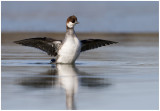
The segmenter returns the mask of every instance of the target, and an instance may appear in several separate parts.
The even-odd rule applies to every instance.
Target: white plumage
[[[64,42],[59,51],[58,54],[56,63],[74,63],[77,58],[80,54],[81,46],[80,42],[76,36],[71,37],[73,36],[67,36],[64,41]]]

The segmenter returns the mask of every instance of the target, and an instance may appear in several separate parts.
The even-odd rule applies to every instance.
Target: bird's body
[[[75,33],[74,28],[75,24],[78,24],[77,17],[73,16],[69,16],[66,23],[66,31],[65,38],[63,41],[59,40],[55,40],[51,38],[45,37],[41,37],[26,39],[18,41],[15,41],[15,43],[25,45],[23,46],[28,46],[37,48],[42,50],[46,52],[47,52],[48,55],[55,56],[56,58],[56,63],[71,64],[75,63],[76,60],[80,54],[80,52],[81,52],[92,49],[107,45],[113,44],[118,42],[108,41],[109,40],[94,39],[82,40],[80,41],[77,37]]]
[[[60,48],[58,52],[58,54],[57,58],[56,63],[74,63],[77,58],[80,54],[81,48],[81,44],[78,38],[77,38],[73,29],[68,29],[63,43],[61,44],[63,44]]]

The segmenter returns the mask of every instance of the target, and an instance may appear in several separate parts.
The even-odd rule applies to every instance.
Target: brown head
[[[69,28],[75,28],[73,27],[80,22],[77,21],[77,17],[73,15],[69,17],[68,16],[66,23],[66,27]]]

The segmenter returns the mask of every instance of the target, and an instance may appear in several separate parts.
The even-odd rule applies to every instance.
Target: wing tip
[[[13,43],[20,44],[20,41],[13,41]]]
[[[20,41],[15,41],[12,43],[24,45],[24,41],[22,40],[18,40]]]
[[[113,40],[113,44],[117,44],[119,42],[114,42]]]

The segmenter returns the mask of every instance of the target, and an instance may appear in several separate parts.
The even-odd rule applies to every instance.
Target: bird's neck
[[[75,33],[74,28],[66,28],[66,36],[75,36]]]

